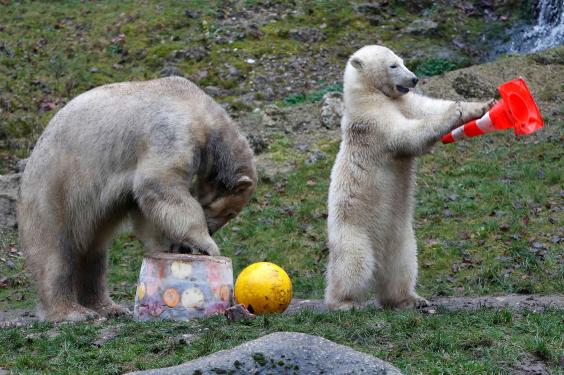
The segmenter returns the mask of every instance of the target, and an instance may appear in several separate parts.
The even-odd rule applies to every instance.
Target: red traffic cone
[[[541,114],[524,80],[521,77],[503,84],[498,89],[501,95],[502,99],[497,103],[483,116],[479,119],[471,121],[457,128],[442,138],[443,143],[452,143],[467,137],[473,137],[499,130],[513,128],[515,135],[519,135],[530,134],[544,126]]]

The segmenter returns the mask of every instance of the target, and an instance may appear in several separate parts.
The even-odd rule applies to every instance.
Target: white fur
[[[413,221],[415,181],[415,157],[424,154],[445,134],[469,120],[481,116],[489,107],[489,103],[462,103],[429,98],[406,91],[414,87],[417,82],[415,75],[404,66],[403,61],[390,50],[381,46],[366,46],[352,55],[347,64],[344,77],[345,112],[342,121],[342,141],[331,175],[328,204],[328,234],[330,253],[327,275],[326,302],[331,309],[348,309],[365,301],[371,292],[375,292],[378,299],[383,305],[399,308],[427,303],[415,291],[417,272],[417,255]]]

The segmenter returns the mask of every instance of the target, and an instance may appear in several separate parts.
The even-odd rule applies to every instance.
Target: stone
[[[452,82],[452,86],[456,93],[466,98],[489,99],[496,97],[497,93],[496,87],[488,81],[475,74],[469,73],[460,73]]]
[[[243,304],[237,304],[229,308],[224,311],[224,314],[228,321],[228,322],[232,323],[244,320],[247,320],[256,318],[256,315],[248,311]]]
[[[262,121],[265,127],[276,127],[279,122],[285,122],[286,118],[283,112],[279,107],[274,104],[270,104],[265,106],[261,112]]]
[[[167,65],[160,71],[160,75],[161,77],[174,76],[178,76],[183,77],[184,75],[182,71],[178,68],[175,66],[171,65]]]
[[[16,211],[16,203],[19,186],[21,177],[21,173],[15,173],[17,174],[4,175],[0,176],[0,229],[13,229],[17,228]]]
[[[296,332],[276,332],[248,342],[229,350],[222,351],[187,362],[181,365],[167,368],[135,372],[134,374],[158,375],[165,374],[202,374],[202,375],[223,373],[236,374],[291,374],[295,373],[304,374],[381,374],[391,375],[402,374],[397,368],[386,362],[368,354],[362,353],[320,337]]]
[[[327,158],[326,154],[321,151],[316,151],[308,157],[305,161],[304,163],[307,165],[311,165],[315,163],[320,160],[323,160]]]
[[[248,134],[246,137],[248,141],[250,146],[255,154],[256,155],[257,155],[265,151],[268,147],[268,143],[266,139],[260,135],[258,134]]]
[[[340,125],[344,110],[344,106],[343,97],[342,93],[336,92],[329,92],[323,96],[321,103],[321,124],[326,128],[331,129],[338,128]]]
[[[405,33],[419,34],[426,35],[432,34],[434,32],[438,29],[438,23],[429,19],[420,18],[415,20],[406,27],[403,31]]]
[[[301,28],[299,29],[291,29],[288,33],[288,38],[296,40],[302,42],[307,42],[309,43],[314,42],[318,42],[326,39],[326,34],[323,32],[315,29],[305,28]]]
[[[21,173],[23,172],[27,163],[29,159],[30,158],[25,158],[27,159],[20,159],[16,164],[16,172]]]
[[[204,89],[205,92],[209,95],[213,97],[216,97],[221,95],[221,90],[219,87],[213,86],[206,86]]]

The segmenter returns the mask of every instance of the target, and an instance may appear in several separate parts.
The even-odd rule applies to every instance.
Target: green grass
[[[292,316],[272,316],[230,326],[220,317],[191,322],[138,323],[127,320],[56,326],[42,323],[29,328],[0,330],[0,366],[23,372],[89,372],[119,373],[123,371],[173,365],[244,342],[270,332],[285,330],[316,334],[390,361],[408,374],[509,373],[512,365],[526,353],[541,358],[556,374],[563,347],[562,311],[535,313],[486,310],[452,313],[441,311],[434,315],[411,311],[401,312],[365,310],[347,313],[325,313],[305,312]],[[563,220],[560,197],[564,181],[557,136],[537,141],[537,134],[519,142],[510,134],[497,134],[454,145],[436,147],[433,154],[422,158],[420,165],[417,215],[420,273],[418,289],[426,297],[441,295],[477,295],[515,293],[561,293],[564,289],[563,254],[561,244],[551,242]],[[274,262],[286,269],[292,278],[296,297],[322,298],[327,251],[325,230],[326,200],[329,173],[338,144],[321,142],[319,146],[329,157],[307,167],[299,157],[295,159],[297,170],[270,183],[261,183],[251,203],[242,214],[215,236],[223,254],[233,258],[235,275],[249,263],[265,260]],[[142,247],[133,237],[123,235],[113,243],[110,253],[110,291],[115,300],[132,303],[142,254]],[[0,288],[0,308],[32,306],[34,296],[27,277],[11,288]],[[118,326],[116,338],[99,348],[91,345],[102,328]],[[198,333],[198,340],[189,345],[178,344],[174,338],[183,333]],[[292,144],[280,137],[271,152],[291,152]],[[563,123],[550,120],[546,130],[560,135]],[[5,240],[2,254],[7,253],[17,239],[12,237]],[[21,275],[21,261],[16,258],[16,269],[7,275]],[[45,332],[60,331],[60,336],[51,337]],[[0,273],[7,271],[0,261]]]
[[[452,4],[438,3],[433,6],[432,18],[436,18],[445,30],[431,37],[397,32],[420,16],[411,6],[411,1],[392,1],[385,7],[381,26],[371,25],[366,17],[355,11],[356,3],[342,0],[318,1],[277,2],[297,11],[272,22],[258,25],[259,37],[244,33],[244,28],[227,25],[218,18],[226,8],[222,1],[156,2],[116,1],[79,2],[75,0],[64,0],[53,2],[15,2],[3,6],[0,16],[0,173],[13,167],[16,159],[26,157],[53,113],[76,95],[96,86],[112,82],[157,78],[164,66],[175,65],[188,77],[196,76],[198,72],[206,71],[208,75],[197,82],[202,86],[215,86],[230,91],[216,98],[221,102],[228,103],[234,111],[252,110],[252,105],[242,102],[239,97],[252,91],[254,77],[270,77],[272,73],[268,64],[258,63],[251,65],[245,62],[249,58],[259,59],[263,57],[277,62],[279,70],[293,57],[321,53],[328,55],[328,61],[335,66],[343,66],[347,56],[354,52],[354,44],[373,43],[380,40],[406,58],[409,65],[419,65],[432,74],[476,61],[464,50],[453,51],[453,60],[433,61],[429,51],[436,47],[451,49],[451,35],[459,33],[468,45],[479,39],[482,33],[494,28],[508,26],[500,21],[485,22],[464,15]],[[326,91],[339,90],[340,72],[337,76],[318,78],[313,83],[306,73],[307,84],[291,93],[278,94],[274,100],[289,104],[317,101]],[[305,43],[288,37],[291,30],[304,28],[321,29],[325,37],[319,41]],[[199,60],[177,57],[176,51],[195,47],[205,48],[206,56]],[[226,77],[226,65],[234,66],[242,73],[240,78]],[[288,79],[277,76],[272,85],[286,87]],[[252,3],[241,2],[229,4],[236,10],[241,10]],[[189,18],[184,14],[187,9],[198,14],[197,18]],[[257,100],[263,99],[263,93],[259,91],[254,94]],[[501,14],[510,5],[504,4],[498,10]],[[410,57],[416,45],[418,52],[417,57]],[[488,49],[483,43],[474,43],[479,48]]]
[[[541,314],[530,312],[517,314],[507,310],[426,314],[414,311],[393,312],[367,309],[359,311],[334,313],[330,314],[306,311],[289,316],[268,316],[229,325],[222,316],[189,322],[141,323],[123,319],[105,322],[53,326],[47,323],[37,324],[29,328],[0,330],[0,366],[6,366],[16,372],[34,373],[53,372],[64,374],[85,373],[119,374],[128,371],[175,365],[216,351],[230,348],[247,341],[276,331],[294,331],[317,335],[389,361],[408,374],[510,374],[512,365],[526,352],[542,359],[554,373],[558,373],[559,359],[563,354],[562,349],[564,332],[561,311],[548,310]],[[93,345],[102,329],[116,330],[117,336],[99,347]],[[194,341],[188,344],[180,343],[177,338],[184,334],[194,335]]]
[[[216,17],[224,2],[155,2],[113,1],[81,2],[68,0],[55,2],[14,2],[0,11],[0,173],[10,169],[18,158],[26,157],[41,131],[57,109],[74,96],[94,86],[110,82],[158,77],[162,66],[173,63],[189,76],[204,69],[209,73],[199,84],[234,90],[230,95],[216,99],[230,103],[232,109],[248,109],[239,97],[250,90],[250,75],[266,74],[258,64],[252,67],[244,60],[265,55],[279,56],[283,64],[291,56],[324,50],[331,50],[330,62],[342,66],[359,35],[370,35],[370,43],[380,39],[400,53],[437,46],[450,46],[452,35],[460,35],[467,44],[482,33],[494,33],[506,24],[467,17],[449,3],[436,3],[429,14],[431,18],[444,17],[438,36],[398,35],[397,30],[419,16],[408,1],[389,1],[395,16],[386,15],[380,28],[354,13],[354,3],[340,1],[322,2],[296,1],[297,13],[259,27],[263,38],[244,37],[226,45],[214,39],[227,33]],[[114,373],[173,365],[235,345],[271,332],[286,330],[316,334],[385,359],[409,374],[511,373],[511,366],[526,354],[542,359],[553,373],[563,373],[557,366],[563,353],[562,311],[549,310],[539,313],[484,310],[469,312],[426,314],[414,311],[397,312],[369,310],[340,313],[301,312],[296,315],[261,317],[254,321],[227,325],[221,316],[192,322],[140,323],[125,319],[91,323],[51,325],[43,322],[27,328],[0,329],[0,367],[19,373]],[[420,269],[418,289],[423,296],[522,293],[561,293],[564,289],[564,253],[561,242],[555,242],[563,224],[562,195],[564,182],[561,152],[563,121],[555,116],[546,118],[548,137],[533,135],[518,141],[510,134],[492,135],[449,146],[436,146],[434,153],[420,159],[416,219]],[[233,258],[235,275],[251,262],[266,260],[279,264],[291,275],[296,298],[322,298],[327,257],[326,238],[326,204],[330,170],[339,144],[320,140],[316,146],[329,157],[307,167],[286,136],[274,137],[267,151],[274,161],[294,164],[294,169],[270,182],[261,182],[251,203],[240,216],[214,236],[224,254]],[[9,232],[0,234],[0,309],[31,309],[35,303],[35,293],[17,247],[18,235]],[[115,240],[109,252],[109,291],[116,301],[132,304],[143,248],[135,238],[125,233]],[[286,105],[318,101],[325,92],[342,90],[327,78],[302,91],[273,99]],[[452,60],[431,60],[429,55],[407,60],[409,66],[433,75],[473,61],[463,54]],[[287,38],[291,29],[322,26],[327,39],[309,44]],[[200,61],[175,59],[174,50],[205,46],[208,56]],[[100,347],[92,346],[102,329],[116,329],[117,336]],[[241,82],[221,75],[224,62],[238,68],[245,78]],[[189,345],[178,343],[174,338],[183,333],[194,333],[198,338]],[[197,20],[183,16],[186,8],[200,13]],[[558,96],[554,93],[544,93],[548,99]]]

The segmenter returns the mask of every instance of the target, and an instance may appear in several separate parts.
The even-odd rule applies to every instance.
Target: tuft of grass
[[[442,58],[431,58],[420,62],[416,62],[412,64],[413,69],[415,74],[419,76],[430,76],[439,75],[449,71],[457,69],[461,67],[460,65],[450,60]]]
[[[313,91],[292,94],[288,96],[283,99],[283,103],[286,105],[295,105],[307,103],[311,103],[318,102],[322,99],[324,95],[330,92],[343,92],[343,86],[341,82],[336,84],[326,86],[321,89]]]

